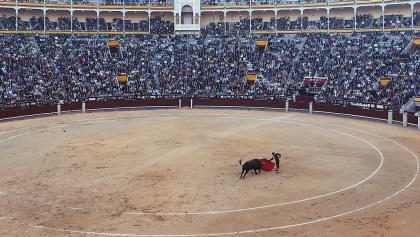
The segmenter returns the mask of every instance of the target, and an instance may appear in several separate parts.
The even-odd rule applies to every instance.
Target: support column
[[[289,112],[289,100],[286,100],[285,111],[285,112]]]
[[[86,103],[84,100],[82,103],[82,113],[85,114],[86,112]]]
[[[313,114],[313,102],[310,102],[309,105],[309,113],[312,114]]]
[[[276,36],[278,32],[277,23],[278,14],[277,5],[277,0],[276,0],[276,4],[275,15],[275,21],[274,23],[275,31]]]
[[[357,7],[354,7],[354,31],[357,31]]]
[[[227,31],[227,19],[226,21],[227,15],[226,10],[222,13],[224,13],[224,31],[225,35]],[[225,9],[226,7],[226,1],[225,3]]]
[[[18,25],[18,8],[16,5],[15,20],[15,26],[16,34],[17,34],[19,29],[17,28],[19,28]],[[18,3],[15,4],[18,5]]]
[[[124,0],[124,4],[123,17],[123,35],[125,38],[125,32],[126,34],[125,29],[125,13],[126,15],[125,8],[125,2]]]
[[[385,18],[384,13],[384,6],[382,6],[382,16],[383,20],[382,21],[382,31],[384,32],[385,27],[384,24],[385,26],[385,21],[384,16]]]
[[[73,34],[73,18],[74,16],[72,6],[73,8],[73,0],[71,3],[70,17],[71,19],[70,18],[71,22],[69,23],[71,23],[70,28],[71,26],[70,32],[71,30],[71,34]]]
[[[149,10],[148,15],[148,34],[152,33],[151,32],[151,24],[150,26],[151,18],[151,13]],[[149,2],[149,7],[150,5],[150,0]],[[175,13],[175,17],[176,19],[176,15]],[[176,25],[176,21],[175,19],[175,23]]]
[[[193,106],[193,99],[191,97],[190,102],[190,107],[192,110]]]
[[[46,27],[47,29],[46,22],[46,7],[45,0],[44,1],[44,6],[43,13],[44,15],[43,20],[44,28],[43,33],[45,37],[46,34]]]
[[[331,9],[327,8],[327,32],[330,33],[330,10]]]
[[[418,112],[414,115],[418,117],[418,125],[417,125],[419,132],[420,130],[420,112]]]
[[[97,35],[99,35],[100,31],[100,23],[99,25],[100,16],[99,9],[97,12],[97,17],[96,21],[97,27]]]
[[[408,121],[407,112],[404,112],[403,115],[403,127],[407,127],[408,123]]]
[[[57,104],[57,115],[59,115],[60,117],[61,113],[61,104],[59,101]]]
[[[301,7],[301,32],[303,32],[303,3],[300,4],[302,4]]]
[[[393,110],[388,110],[388,124],[392,124],[393,122]]]
[[[415,29],[414,28],[414,3],[411,3],[411,30]]]
[[[293,101],[294,102],[296,102],[296,94],[294,94],[292,95]]]
[[[249,33],[251,36],[252,32],[252,12],[250,9],[249,14],[249,28],[250,26]],[[250,4],[251,4],[251,0],[250,0]]]
[[[181,109],[182,105],[181,99],[179,99],[179,103],[178,108]]]
[[[97,35],[99,35],[99,31],[100,33],[99,28],[99,16],[100,18],[99,9],[99,0],[96,1],[97,5],[97,17],[96,21],[97,27]]]

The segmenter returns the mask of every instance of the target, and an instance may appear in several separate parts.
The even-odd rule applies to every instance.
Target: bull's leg
[[[258,175],[257,170],[258,169],[254,169],[255,174]]]
[[[242,179],[244,179],[246,175],[249,171],[250,170],[246,170],[244,174],[243,175]]]

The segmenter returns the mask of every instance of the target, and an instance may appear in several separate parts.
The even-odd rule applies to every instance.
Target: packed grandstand
[[[60,100],[140,96],[205,97],[287,98],[294,95],[309,94],[315,97],[316,102],[342,104],[351,101],[381,104],[398,108],[420,92],[420,48],[414,41],[420,34],[416,29],[420,24],[419,2],[409,0],[407,5],[390,3],[389,8],[402,9],[402,14],[394,14],[386,8],[383,1],[373,1],[371,6],[358,13],[355,7],[350,14],[344,9],[344,17],[333,16],[340,11],[334,5],[356,4],[356,2],[307,1],[301,2],[241,1],[236,3],[216,1],[202,1],[199,24],[199,34],[177,34],[177,28],[181,33],[184,20],[194,22],[195,16],[166,16],[152,12],[152,6],[172,8],[174,4],[167,1],[105,1],[94,1],[98,6],[148,7],[148,13],[137,13],[144,19],[130,20],[130,12],[121,11],[122,17],[115,16],[115,12],[102,18],[99,10],[94,15],[75,11],[68,13],[51,9],[78,5],[95,6],[93,2],[63,1],[54,2],[48,1],[13,2],[0,3],[0,58],[0,106],[4,108],[56,103]],[[266,5],[269,9],[282,7],[289,8],[291,13],[280,15],[275,11],[268,13],[254,9]],[[225,8],[222,14],[211,13],[205,18],[205,10]],[[315,7],[322,10],[313,15],[303,16],[305,6],[309,12]],[[108,42],[112,39],[118,41],[118,47],[112,48]],[[257,40],[263,40],[267,43],[262,48],[257,45]],[[117,78],[121,75],[126,75],[126,80],[123,84]],[[249,73],[255,73],[255,80],[247,80]],[[248,11],[249,16],[239,15],[239,11]],[[244,5],[256,11],[241,10]],[[377,12],[376,4],[381,4],[382,11]],[[7,7],[11,4],[19,10]],[[127,34],[134,31],[142,34]]]

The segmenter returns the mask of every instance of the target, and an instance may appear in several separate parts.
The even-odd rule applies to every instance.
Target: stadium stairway
[[[414,113],[420,111],[420,96],[413,96],[407,103],[403,105],[400,111],[400,113],[409,112]]]
[[[414,40],[416,38],[411,39],[410,43],[404,48],[403,53],[406,54],[413,54],[415,52],[416,48],[414,44]]]
[[[305,45],[307,39],[306,37],[298,43],[296,44],[296,48],[301,52],[303,50],[303,46]],[[299,58],[300,54],[296,54],[296,55],[293,60],[294,62],[298,62],[299,60]]]
[[[160,89],[160,76],[159,63],[159,59],[158,61],[159,56],[156,56],[153,64],[155,65],[155,71],[154,78],[156,85],[156,89],[160,91],[161,87]]]

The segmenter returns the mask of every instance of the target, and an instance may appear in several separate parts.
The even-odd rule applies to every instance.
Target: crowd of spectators
[[[290,28],[291,23],[290,21],[290,17],[281,17],[277,19],[277,30],[289,30]]]
[[[416,26],[420,26],[420,12],[416,11],[413,13],[413,25]]]
[[[381,15],[380,18],[373,18],[375,17],[371,14],[359,14],[357,15],[356,16],[356,27],[361,29],[362,28],[382,28],[383,21]]]
[[[160,16],[155,16],[155,17],[150,19],[150,33],[153,34],[173,34],[174,32],[174,23],[170,21],[168,21],[162,20]]]
[[[354,18],[350,19],[342,19],[334,17],[330,18],[330,29],[353,29],[354,27]]]
[[[47,17],[45,17],[46,30],[51,31],[69,31],[73,29],[73,31],[97,31],[99,26],[99,31],[115,31],[122,32],[125,27],[125,31],[134,31],[149,32],[149,20],[141,20],[136,22],[129,20],[125,20],[125,26],[124,26],[124,22],[122,18],[115,18],[110,22],[106,22],[104,18],[93,18],[89,17],[85,18],[85,21],[79,21],[78,17],[74,17],[72,22],[70,17],[59,17],[57,21],[52,21]],[[160,15],[150,19],[150,28],[153,34],[173,34],[174,30],[174,24],[169,21],[162,20]],[[17,18],[18,24],[18,29],[22,31],[35,30],[40,31],[44,30],[44,17],[37,17],[33,16],[27,21],[22,21],[20,17]],[[0,30],[16,30],[16,17],[14,16],[6,17],[8,16],[0,17]]]
[[[276,31],[274,30],[283,31],[292,30],[294,31],[303,29],[304,30],[316,30],[337,29],[354,29],[355,25],[355,21],[354,18],[346,19],[335,17],[330,17],[322,16],[318,19],[314,20],[310,20],[305,15],[303,18],[299,17],[295,20],[291,20],[290,17],[280,17],[276,20],[273,16],[269,21],[264,21],[264,19],[260,17],[252,18],[250,22],[248,18],[241,19],[239,22],[226,22],[226,31],[241,32],[249,33],[249,25],[252,31]],[[382,28],[382,22],[379,22],[380,19],[370,19],[371,15],[357,16],[357,26],[361,28],[375,28],[377,27]],[[205,30],[207,34],[217,34],[219,35],[225,31],[225,22],[211,22],[206,26]],[[411,26],[411,20],[409,27]]]
[[[2,15],[4,16],[0,17],[0,29],[16,29],[16,17],[14,16],[9,16]]]
[[[355,26],[354,18],[348,19],[333,17],[322,16],[318,19],[313,19],[309,20],[307,16],[299,17],[295,20],[291,20],[290,17],[281,17],[275,19],[273,16],[270,20],[265,20],[260,17],[250,18],[244,18],[237,22],[210,22],[205,28],[206,34],[220,34],[226,31],[249,33],[250,30],[255,31],[273,31],[277,29],[278,31],[289,30],[322,30],[331,29],[353,29]],[[100,31],[123,31],[124,27],[128,31],[139,31],[148,32],[150,29],[152,34],[171,34],[174,30],[174,26],[173,22],[163,20],[160,16],[154,16],[150,21],[150,27],[149,26],[149,20],[134,21],[120,18],[115,18],[111,21],[107,21],[102,17],[98,19],[88,17],[83,21],[79,21],[78,17],[73,17],[73,28],[70,17],[59,17],[58,20],[53,21],[45,17],[46,30],[67,31],[73,30],[82,31],[97,31],[98,27]],[[385,17],[374,18],[372,14],[360,14],[356,16],[356,29],[373,28],[381,29],[384,25],[385,28],[411,28],[411,17],[405,17],[402,15],[385,15]],[[44,16],[37,17],[33,16],[27,22],[18,17],[18,30],[44,30]],[[16,17],[3,15],[0,19],[0,30],[16,30]],[[420,12],[414,12],[413,21],[413,26],[420,26]]]
[[[416,32],[369,33],[338,34],[302,33],[295,35],[267,35],[268,45],[264,48],[257,48],[255,44],[256,37],[249,35],[155,36],[151,35],[129,36],[120,38],[120,47],[114,55],[109,50],[106,36],[51,36],[43,37],[30,35],[0,36],[0,59],[0,103],[1,107],[25,106],[34,101],[56,102],[61,99],[134,95],[168,95],[211,96],[226,95],[286,97],[304,91],[309,86],[301,82],[306,77],[328,77],[327,83],[320,88],[316,96],[318,102],[333,103],[350,100],[386,104],[400,105],[420,92],[420,49],[408,47]],[[245,78],[248,72],[257,72],[257,82],[248,84]],[[115,77],[124,72],[128,75],[128,84],[119,84]],[[391,77],[391,81],[386,87],[381,87],[378,82],[379,78],[384,76]]]
[[[205,34],[220,35],[224,34],[225,32],[226,26],[227,28],[227,22],[226,24],[223,22],[210,22],[205,28],[204,30]]]
[[[256,17],[258,18],[252,18],[251,21],[251,29],[254,30],[261,30],[268,31],[275,30],[275,19],[276,18],[272,17],[269,22],[264,22],[262,18],[260,17]]]
[[[385,29],[386,28],[392,28],[411,27],[411,17],[405,17],[402,15],[385,15],[384,22]]]
[[[243,18],[238,22],[229,22],[229,28],[228,26],[229,31],[230,31],[238,33],[242,33],[247,34],[250,32],[251,22],[249,18]]]
[[[321,74],[328,77],[328,82],[321,92],[318,96],[319,101],[328,102],[340,100],[345,101],[347,100],[369,102],[384,104],[400,105],[409,100],[412,96],[420,93],[420,62],[418,59],[418,50],[411,54],[406,49],[413,36],[411,33],[393,33],[389,34],[377,33],[371,33],[355,34],[335,42],[334,46],[324,64]],[[391,82],[383,89],[378,80],[382,77],[392,77]]]

